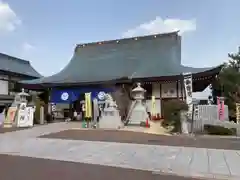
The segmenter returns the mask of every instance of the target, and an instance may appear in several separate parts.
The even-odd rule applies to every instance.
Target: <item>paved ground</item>
[[[214,138],[200,137],[178,136],[173,136],[157,135],[138,132],[125,131],[105,130],[66,130],[64,131],[42,136],[42,138],[51,138],[62,139],[77,140],[92,141],[115,142],[123,143],[146,144],[152,145],[175,146],[194,147],[198,148],[221,149],[236,150],[240,150],[240,139],[230,138]]]
[[[80,163],[64,162],[51,160],[47,160],[35,158],[22,157],[18,156],[0,155],[0,163],[1,167],[0,171],[1,175],[1,179],[6,180],[13,180],[17,179],[24,180],[45,180],[49,179],[54,180],[77,180],[81,179],[92,180],[157,180],[161,179],[168,180],[196,180],[198,179],[180,177],[169,175],[163,175],[154,173],[147,171],[120,168],[105,166]]]
[[[0,134],[0,154],[16,155],[18,156],[49,159],[54,160],[59,160],[72,162],[80,165],[84,163],[87,164],[117,167],[118,168],[129,168],[137,170],[159,173],[159,172],[170,173],[187,176],[193,176],[204,177],[208,179],[214,177],[218,179],[239,180],[240,178],[240,173],[239,169],[240,165],[240,150],[232,150],[212,149],[189,147],[173,146],[151,145],[127,143],[102,142],[96,141],[71,140],[36,138],[39,136],[70,129],[77,126],[74,124],[59,123],[46,126],[41,126],[30,129],[8,133]],[[22,167],[26,164],[31,164],[29,160],[29,163],[21,163]],[[0,158],[0,163],[4,163]],[[57,171],[56,174],[62,172]],[[150,177],[150,179],[155,177],[148,176]]]

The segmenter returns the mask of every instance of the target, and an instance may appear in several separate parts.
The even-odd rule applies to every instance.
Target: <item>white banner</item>
[[[0,126],[4,123],[5,119],[5,111],[1,112],[3,113],[0,113]]]
[[[236,103],[236,120],[239,125],[240,122],[240,103]]]
[[[188,114],[191,118],[192,114],[193,102],[192,96],[193,90],[192,77],[192,73],[185,73],[183,74],[184,80],[184,85],[186,97],[186,104],[187,102],[189,109]]]
[[[22,103],[19,108],[18,112],[17,125],[19,127],[31,127],[33,126],[33,122],[35,109],[34,107],[26,107],[26,104],[24,103]]]

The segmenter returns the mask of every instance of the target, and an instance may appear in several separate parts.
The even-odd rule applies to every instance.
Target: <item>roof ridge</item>
[[[125,38],[110,40],[105,40],[93,42],[85,43],[81,43],[76,45],[75,51],[76,53],[77,48],[87,46],[91,46],[101,44],[105,44],[118,43],[120,41],[122,42],[123,41],[136,40],[140,38],[142,39],[140,40],[144,40],[149,39],[153,37],[155,38],[159,37],[175,35],[179,35],[178,34],[179,31],[175,31],[171,32],[163,33],[158,33],[149,35],[137,36]]]
[[[16,56],[11,56],[7,54],[4,53],[0,53],[0,56],[2,56],[10,58],[10,60],[13,60],[18,61],[22,63],[30,64],[30,61],[19,58],[15,57]]]

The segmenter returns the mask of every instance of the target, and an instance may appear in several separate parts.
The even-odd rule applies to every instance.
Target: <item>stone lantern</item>
[[[24,89],[21,89],[23,90],[19,93],[15,95],[14,101],[12,105],[12,106],[16,106],[22,103],[27,103],[27,97],[30,96],[29,94],[24,91]]]
[[[24,91],[24,89],[21,89],[23,90],[19,93],[18,94],[20,98],[20,102],[23,103],[27,103],[28,101],[27,102],[27,97],[30,96],[29,94]]]
[[[132,90],[132,96],[134,100],[132,103],[131,107],[129,111],[129,124],[134,125],[140,125],[141,122],[145,122],[148,117],[145,105],[143,103],[144,97],[145,99],[144,95],[146,91],[146,90],[142,88],[140,83],[137,83],[137,87]]]
[[[137,87],[132,90],[132,96],[134,99],[135,100],[139,102],[143,102],[141,101],[144,100],[144,95],[146,91],[146,90],[142,88],[140,83],[137,83]]]

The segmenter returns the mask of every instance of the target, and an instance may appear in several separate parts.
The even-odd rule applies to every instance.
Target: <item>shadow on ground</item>
[[[240,143],[239,139],[231,138],[211,138],[203,137],[181,136],[170,136],[150,134],[146,133],[138,132],[111,130],[66,130],[57,133],[47,134],[49,135],[40,136],[40,138],[48,138],[65,139],[74,140],[97,141],[109,142],[128,143],[143,144],[154,145],[177,146],[191,147],[202,148],[217,149],[240,150]]]
[[[0,134],[6,133],[9,132],[15,132],[16,131],[28,129],[29,128],[24,128],[12,127],[6,128],[0,127]]]

